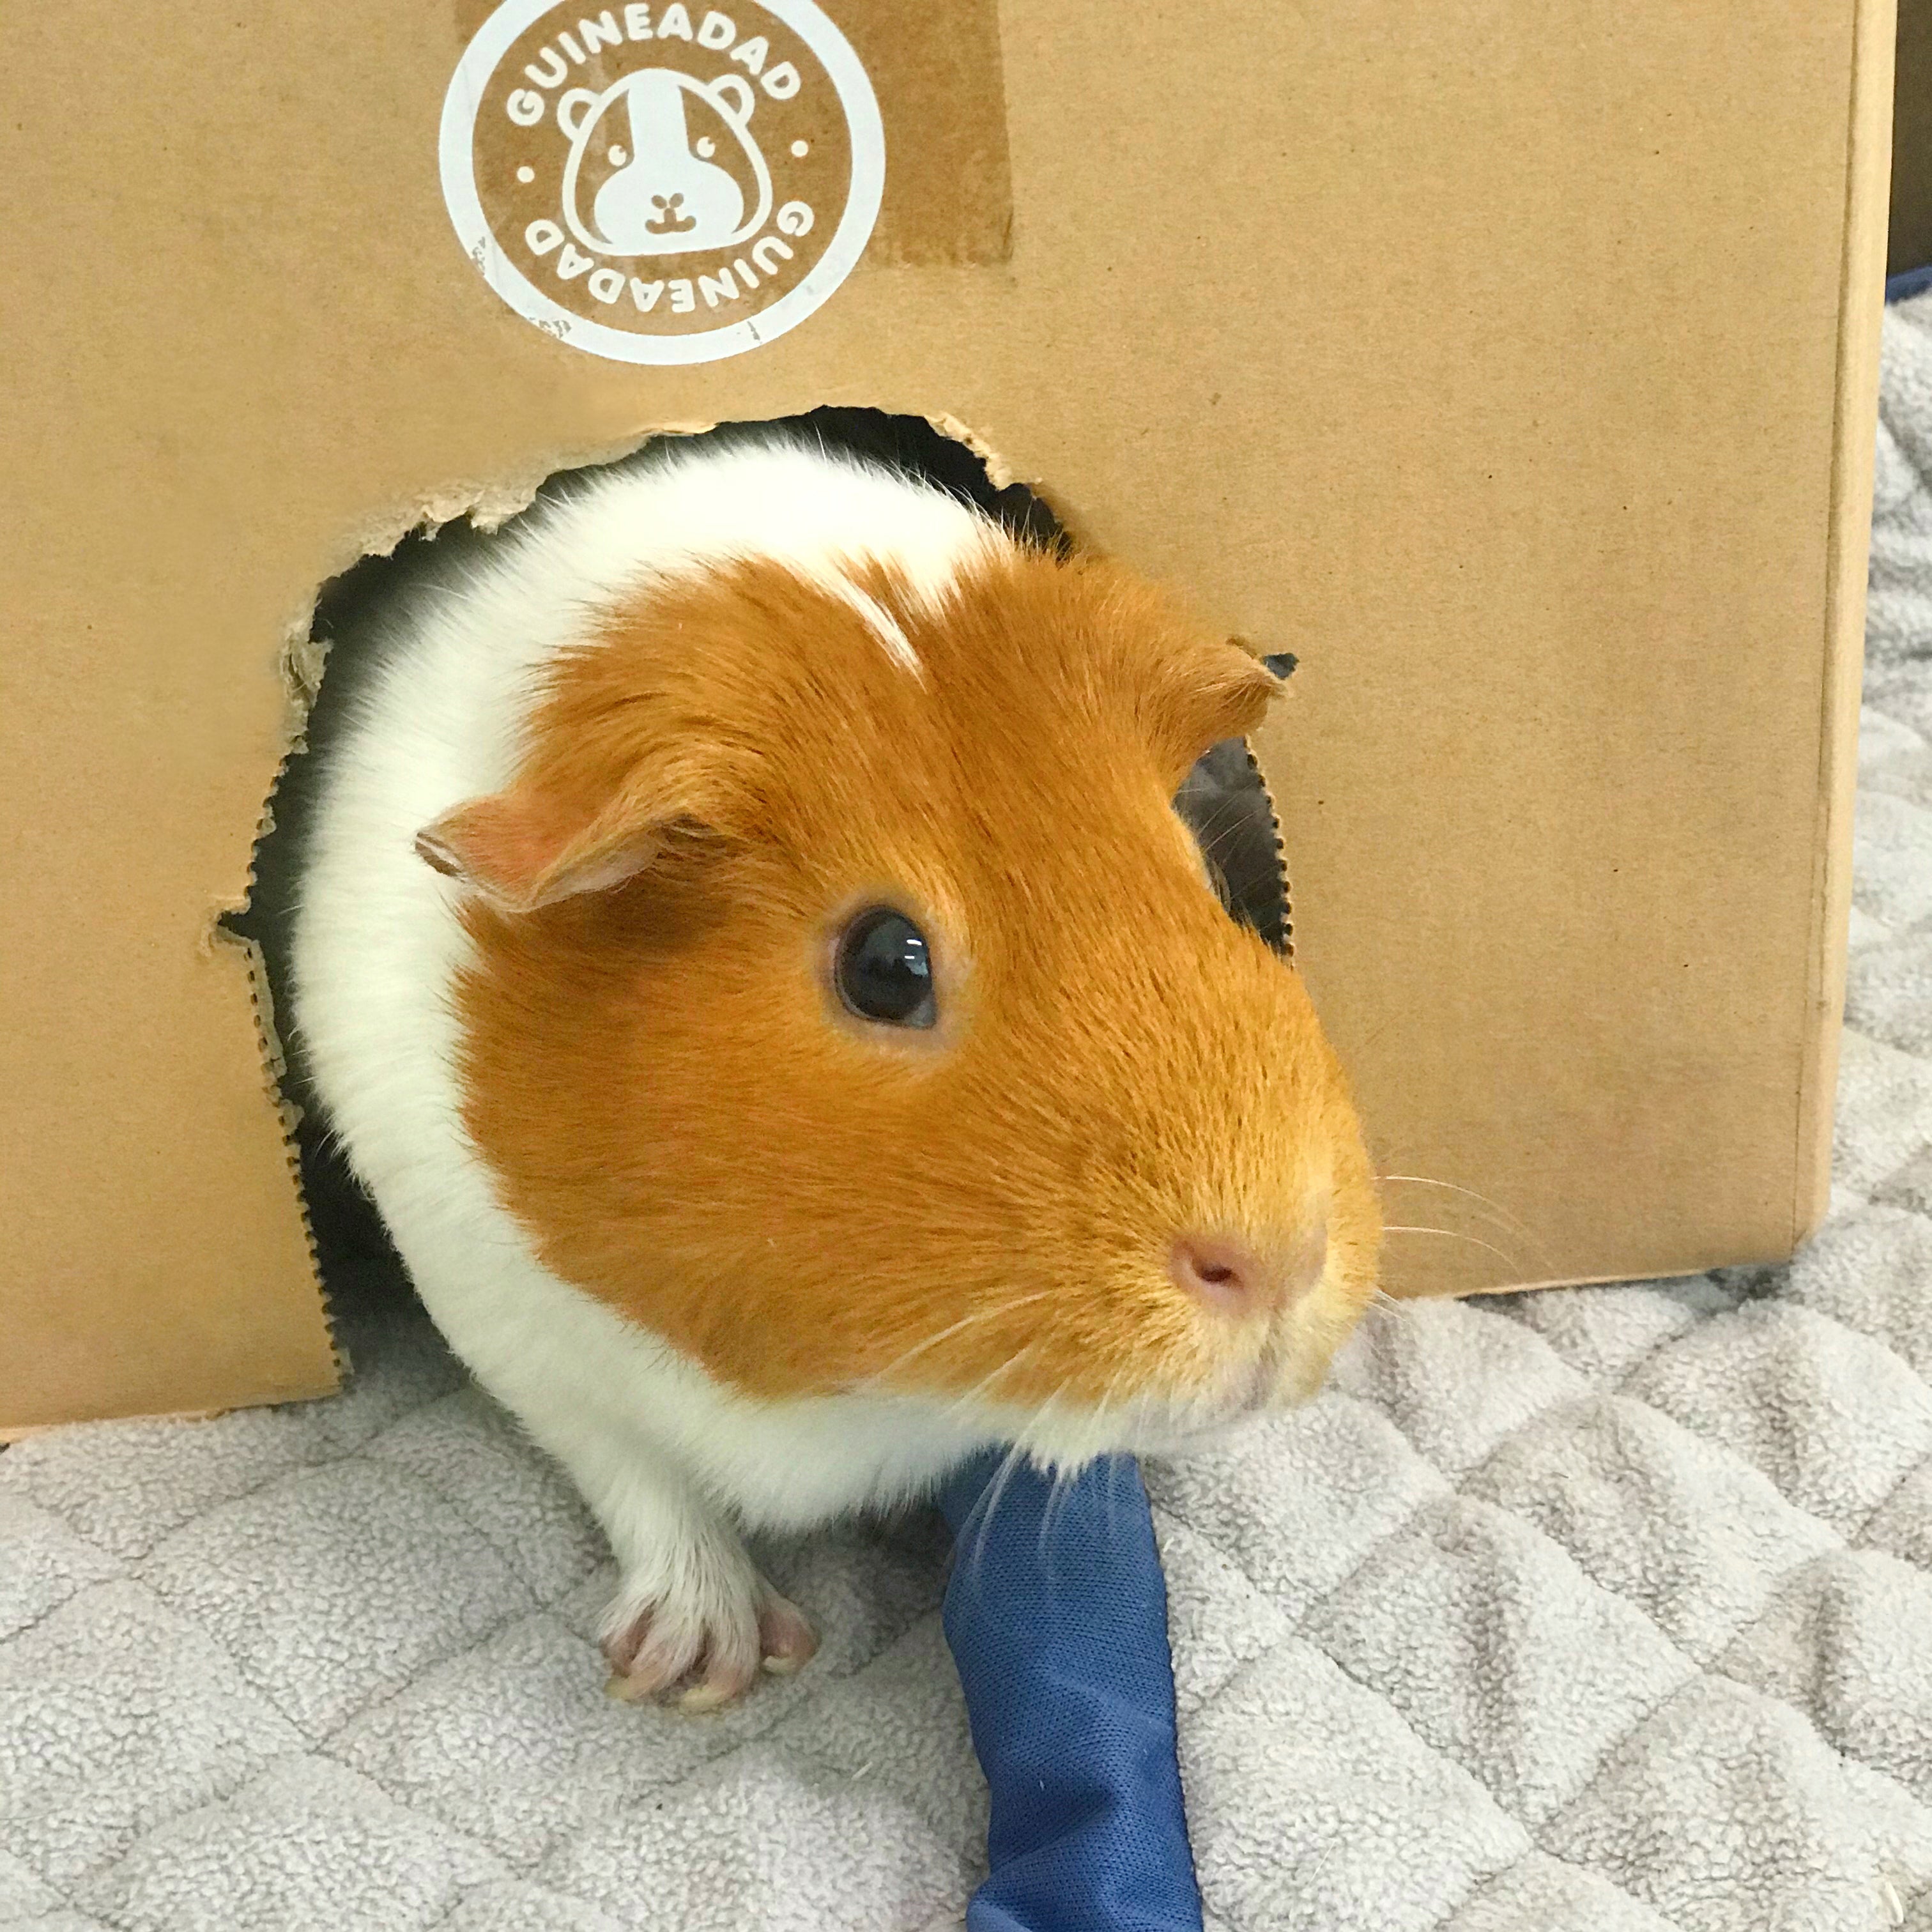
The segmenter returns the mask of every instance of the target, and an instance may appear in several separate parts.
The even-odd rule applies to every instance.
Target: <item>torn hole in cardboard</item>
[[[640,459],[668,437],[754,435],[772,424],[661,428],[617,451],[492,486],[427,498],[410,515],[377,520],[346,568],[323,584],[308,612],[290,626],[279,655],[286,700],[285,751],[258,824],[242,903],[218,917],[212,938],[242,949],[248,966],[266,1084],[280,1115],[310,1251],[340,1368],[350,1370],[338,1322],[340,1286],[351,1270],[400,1280],[403,1267],[374,1204],[350,1172],[313,1096],[300,1037],[283,1022],[290,1010],[290,962],[304,859],[332,742],[382,658],[382,611],[403,596],[448,586],[514,529],[524,513],[553,499],[586,470]],[[1288,885],[1280,820],[1259,766],[1246,741],[1237,738],[1210,748],[1183,783],[1174,806],[1200,845],[1213,884],[1229,914],[1286,959],[1293,956]],[[823,407],[784,422],[831,448],[912,475],[968,500],[1024,542],[1058,552],[1072,548],[1060,515],[980,439],[953,418],[896,416],[863,408]]]

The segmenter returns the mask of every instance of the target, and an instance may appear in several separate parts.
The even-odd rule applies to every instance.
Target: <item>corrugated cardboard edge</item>
[[[353,1368],[336,1324],[322,1274],[320,1251],[303,1183],[296,1136],[301,1110],[288,1100],[280,1084],[287,1065],[266,968],[259,943],[231,928],[219,910],[206,928],[205,942],[209,950],[228,949],[242,955],[261,1060],[264,1094],[280,1129],[283,1154],[332,1371],[332,1380],[290,1400],[316,1399],[338,1394]],[[306,625],[290,624],[285,634],[280,662],[286,706],[283,749],[259,817],[240,897],[232,910],[239,910],[256,883],[255,854],[274,826],[274,800],[290,759],[304,745],[308,706],[320,681],[321,659],[309,642]]]
[[[1847,124],[1846,204],[1840,268],[1834,420],[1825,603],[1825,667],[1820,736],[1819,820],[1808,990],[1810,1022],[1798,1082],[1791,1246],[1795,1250],[1817,1228],[1828,1208],[1835,1096],[1845,989],[1857,747],[1877,410],[1879,350],[1886,247],[1896,0],[1861,0],[1855,14]]]
[[[1292,964],[1296,962],[1293,878],[1288,862],[1285,832],[1277,804],[1251,740],[1243,740],[1243,747],[1252,773],[1268,807],[1275,863],[1282,902],[1282,936],[1279,951],[1281,957]]]

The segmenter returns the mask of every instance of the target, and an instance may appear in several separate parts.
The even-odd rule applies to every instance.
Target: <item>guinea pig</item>
[[[722,447],[669,442],[542,500],[455,575],[371,620],[371,672],[328,752],[301,880],[290,963],[295,1020],[317,1100],[442,1333],[479,1381],[568,1473],[610,1538],[622,1575],[603,1628],[616,1692],[710,1708],[810,1657],[813,1632],[754,1568],[742,1538],[916,1499],[967,1456],[1002,1444],[1059,1471],[1106,1452],[1172,1450],[1237,1418],[1310,1394],[1373,1291],[1380,1225],[1372,1176],[1343,1075],[1297,972],[1226,910],[1174,799],[1203,752],[1253,729],[1280,686],[1271,671],[1115,562],[1043,550],[918,479],[775,436]]]

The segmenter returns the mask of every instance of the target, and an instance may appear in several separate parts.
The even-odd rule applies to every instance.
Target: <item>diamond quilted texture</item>
[[[84,1539],[126,1564],[146,1556],[167,1535],[216,1505],[238,1498],[326,1454],[302,1409],[258,1409],[238,1413],[197,1427],[163,1420],[86,1425],[33,1436],[10,1448],[0,1462],[6,1488],[58,1516]]]
[[[404,1473],[354,1459],[301,1474],[206,1514],[166,1540],[149,1561],[143,1574],[164,1600],[208,1630],[238,1664],[245,1678],[315,1738],[325,1736],[376,1696],[398,1689],[424,1666],[446,1657],[536,1604],[526,1585],[436,1494]]]
[[[1893,1554],[1923,1572],[1932,1572],[1932,1462],[1916,1468],[1902,1480],[1888,1498],[1881,1503],[1868,1519],[1859,1539],[1860,1545]]]
[[[1846,1029],[1843,1038],[1834,1142],[1834,1171],[1839,1180],[1868,1196],[1876,1192],[1893,1174],[1932,1147],[1932,1064]],[[1918,862],[1932,880],[1932,848]]]
[[[1568,1552],[1586,1574],[1643,1612],[1670,1640],[1706,1664],[1744,1625],[1762,1614],[1780,1580],[1809,1558],[1838,1546],[1832,1529],[1788,1502],[1766,1477],[1720,1445],[1685,1429],[1656,1410],[1626,1398],[1604,1397],[1525,1430],[1504,1444],[1469,1480],[1467,1491],[1534,1526]]]
[[[23,1860],[0,1845],[0,1932],[56,1911],[61,1905],[60,1894]]]
[[[1582,1865],[1609,1870],[1668,1919],[1696,1932],[1766,1932],[1766,1928],[1818,1928],[1818,1932],[1892,1932],[1898,1922],[1885,1888],[1904,1880],[1909,1893],[1932,1878],[1932,1867],[1890,1874],[1876,1844],[1846,1822],[1858,1816],[1869,1790],[1790,1706],[1718,1678],[1694,1681],[1622,1745],[1581,1798],[1540,1834],[1545,1850]]]
[[[1852,1535],[1909,1470],[1932,1453],[1932,1389],[1888,1348],[1820,1314],[1787,1302],[1752,1303],[1696,1329],[1652,1356],[1630,1381],[1628,1392],[1725,1445],[1762,1472],[1794,1505],[1811,1512],[1845,1536]]]
[[[1722,1672],[1805,1712],[1824,1738],[1848,1756],[1897,1780],[1923,1802],[1932,1802],[1932,1672],[1926,1670],[1927,1633],[1932,1633],[1932,1577],[1896,1558],[1870,1551],[1840,1552],[1805,1567],[1789,1580],[1766,1616],[1740,1636],[1720,1661]]]
[[[124,1851],[136,1838],[177,1813],[229,1790],[274,1756],[300,1748],[296,1730],[253,1689],[204,1631],[136,1582],[121,1580],[82,1592],[0,1653],[0,1796],[10,1840],[32,1848],[41,1877],[64,1884]]]
[[[966,1709],[937,1613],[921,1621],[863,1672],[822,1688],[815,1699],[796,1709],[770,1732],[770,1743],[802,1762],[808,1758],[834,1776],[860,1786],[883,1783],[925,1820],[934,1841],[965,1869],[982,1863],[988,1803],[984,1781],[973,1753]]]
[[[1696,1325],[1717,1299],[1725,1308],[1734,1304],[1735,1297],[1722,1296],[1707,1276],[1688,1281],[1641,1287],[1593,1287],[1557,1294],[1538,1292],[1496,1298],[1489,1311],[1517,1321],[1543,1337],[1556,1353],[1594,1388],[1608,1388],[1619,1382],[1636,1364],[1663,1344]]]
[[[1207,1905],[1239,1932],[1358,1926],[1380,1932],[1434,1932],[1463,1898],[1531,1849],[1524,1827],[1504,1814],[1478,1782],[1418,1738],[1383,1698],[1355,1682],[1310,1643],[1296,1637],[1245,1666],[1181,1733],[1182,1770],[1200,1880]]]
[[[1872,1039],[1922,1060],[1932,1054],[1932,973],[1928,973],[1923,939],[1915,932],[1891,940],[1859,948],[1848,969],[1846,1017],[1849,1024]]]
[[[327,1932],[418,1932],[440,1922],[467,1887],[506,1875],[500,1861],[477,1844],[390,1802],[364,1779],[317,1757],[296,1757],[277,1766],[224,1802],[193,1812],[148,1834],[129,1855],[88,1886],[83,1900],[122,1932],[207,1932],[206,1901],[219,1898],[226,1927],[327,1928]]]
[[[616,1918],[585,1901],[541,1886],[512,1881],[482,1885],[465,1894],[454,1910],[440,1924],[437,1932],[623,1932],[640,1922],[634,1918]]]
[[[1894,929],[1932,919],[1932,874],[1918,861],[1932,846],[1932,812],[1885,791],[1862,790],[1856,805],[1853,892],[1855,903]]]
[[[728,1726],[744,1719],[728,1713],[723,1724],[700,1724],[669,1710],[617,1703],[603,1692],[608,1671],[596,1648],[548,1616],[526,1618],[418,1676],[402,1694],[364,1712],[332,1740],[329,1754],[377,1784],[392,1797],[490,1844],[521,1868],[533,1864],[558,1840],[591,1821],[620,1811],[659,1786],[686,1775],[736,1742]],[[761,1697],[742,1708],[769,1724],[775,1714]]]
[[[547,1457],[534,1453],[502,1408],[472,1384],[393,1424],[370,1443],[368,1456],[382,1466],[403,1469],[436,1491],[498,1551],[538,1602],[549,1603],[579,1583],[608,1557],[608,1545],[589,1511],[560,1468]]]
[[[820,1647],[810,1667],[812,1678],[820,1682],[851,1673],[899,1640],[914,1624],[938,1612],[944,1593],[947,1543],[943,1521],[934,1514],[890,1525],[844,1526],[814,1538],[759,1540],[754,1551],[770,1581],[803,1611],[820,1635]]]
[[[1444,1926],[1442,1932],[1675,1932],[1670,1922],[1598,1874],[1567,1864],[1539,1852],[1533,1852],[1482,1885]]]
[[[833,1925],[856,1932],[909,1932],[962,1906],[975,1877],[941,1843],[926,1819],[900,1793],[897,1777],[851,1777],[767,1742],[752,1747],[578,1836],[548,1859],[534,1876],[544,1887],[583,1898],[632,1925],[674,1932],[814,1932]]]
[[[1932,1145],[1905,1162],[1876,1190],[1872,1198],[1882,1204],[1906,1209],[1922,1216],[1932,1216]]]
[[[65,1522],[28,1500],[24,1495],[0,1487],[0,1547],[7,1555],[0,1568],[0,1640],[25,1630],[82,1588],[121,1575],[122,1565],[77,1535]]]
[[[1220,1690],[1240,1666],[1284,1642],[1294,1625],[1279,1603],[1253,1585],[1229,1556],[1187,1525],[1156,1509],[1154,1521],[1168,1594],[1170,1640],[1174,1661],[1177,1711],[1184,1718]]]
[[[598,1643],[602,1619],[617,1587],[618,1573],[614,1560],[601,1564],[578,1587],[548,1607],[565,1625],[590,1646]]]
[[[1900,778],[1932,767],[1932,743],[1905,721],[1893,718],[1868,703],[1861,706],[1857,752],[1858,781],[1862,788],[1898,791]]]
[[[1415,1304],[1392,1319],[1387,1311],[1365,1325],[1358,1346],[1336,1363],[1334,1379],[1336,1388],[1400,1415],[1404,1435],[1426,1460],[1454,1480],[1487,1454],[1498,1442],[1540,1411],[1585,1392],[1583,1381],[1542,1338],[1523,1326],[1472,1301]]]
[[[1490,1504],[1456,1497],[1428,1508],[1407,1532],[1383,1546],[1303,1627],[1353,1679],[1387,1697],[1418,1736],[1477,1777],[1509,1814],[1534,1828],[1582,1790],[1598,1760],[1693,1673],[1694,1667],[1636,1610],[1592,1582],[1556,1544]],[[1587,1674],[1576,1670],[1580,1654],[1593,1660]]]
[[[1215,1546],[1292,1621],[1345,1578],[1373,1546],[1448,1486],[1444,1476],[1418,1456],[1386,1415],[1370,1406],[1330,1393],[1297,1413],[1256,1424],[1225,1446],[1178,1462],[1149,1464],[1145,1478],[1156,1509],[1185,1524]]]
[[[1932,1378],[1932,1223],[1924,1215],[1874,1204],[1850,1211],[1830,1222],[1790,1266],[1790,1292],[1805,1305],[1888,1346],[1923,1377]]]

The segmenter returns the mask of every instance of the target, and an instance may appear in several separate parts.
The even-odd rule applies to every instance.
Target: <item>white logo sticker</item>
[[[446,96],[440,136],[442,187],[459,239],[491,287],[519,314],[572,345],[610,358],[643,364],[692,364],[744,352],[796,326],[833,293],[860,259],[878,216],[885,168],[882,126],[869,79],[844,37],[812,0],[733,0],[730,12],[674,1],[584,11],[581,0],[505,0],[465,50]]]

